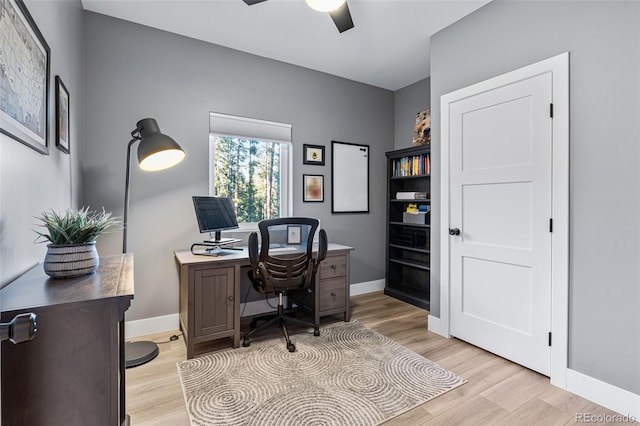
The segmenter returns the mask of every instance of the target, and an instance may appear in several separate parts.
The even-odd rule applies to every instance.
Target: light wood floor
[[[352,319],[358,321],[465,378],[467,383],[404,414],[389,421],[386,425],[565,425],[578,423],[576,414],[613,415],[617,413],[551,385],[548,378],[456,339],[447,339],[426,330],[427,312],[377,292],[352,297]],[[186,359],[184,339],[168,342],[172,332],[145,337],[160,343],[160,355],[148,364],[127,370],[127,412],[131,417],[131,425],[190,425],[175,364]],[[202,352],[230,348],[230,340],[222,339],[205,348]],[[340,316],[323,318],[321,326],[340,320]],[[275,328],[272,334],[264,334],[252,340],[277,336],[279,332]],[[243,320],[243,332],[249,325]]]

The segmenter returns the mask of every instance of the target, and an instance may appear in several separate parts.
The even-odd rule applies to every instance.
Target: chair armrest
[[[319,234],[319,242],[316,262],[319,263],[325,259],[327,254],[328,240],[326,232],[324,229],[320,229]]]
[[[258,248],[258,236],[256,232],[252,232],[249,237],[248,242],[248,253],[251,266],[253,273],[257,274],[258,265],[259,261]]]

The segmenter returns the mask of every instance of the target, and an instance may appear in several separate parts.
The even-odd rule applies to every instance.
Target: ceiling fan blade
[[[267,0],[243,0],[244,2],[245,3],[250,6],[261,2],[265,1]]]
[[[354,27],[354,25],[348,6],[347,1],[339,8],[329,13],[337,28],[340,33],[342,33]]]

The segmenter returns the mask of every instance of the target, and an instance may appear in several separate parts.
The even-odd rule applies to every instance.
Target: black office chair
[[[264,220],[258,223],[261,237],[261,244],[259,250],[257,233],[251,233],[248,243],[248,250],[251,267],[248,275],[255,289],[261,293],[275,293],[278,297],[278,306],[277,313],[269,320],[244,335],[243,346],[250,346],[250,337],[268,327],[276,325],[281,328],[285,338],[287,349],[291,352],[295,352],[295,346],[290,340],[286,324],[293,323],[313,327],[315,337],[320,335],[319,324],[312,324],[284,314],[283,297],[288,290],[309,289],[313,284],[320,262],[325,259],[327,250],[327,239],[326,232],[320,228],[317,254],[313,257],[313,239],[319,224],[318,220],[310,218],[279,218],[281,219]]]

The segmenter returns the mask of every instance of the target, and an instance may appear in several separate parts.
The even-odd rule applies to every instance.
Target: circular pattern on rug
[[[382,371],[391,382],[402,382],[406,388],[404,389],[404,393],[414,398],[431,397],[435,396],[460,384],[460,378],[453,373],[430,361],[419,355],[409,351],[403,351],[387,355],[387,367]]]
[[[251,399],[257,394],[250,392],[246,392],[245,388],[232,388],[226,385],[222,385],[207,392],[202,393],[193,397],[189,403],[189,408],[194,411],[193,420],[196,424],[242,424],[244,415],[250,407],[255,406]],[[230,419],[238,419],[232,423],[229,423]]]
[[[298,341],[295,352],[289,352],[282,341],[274,341],[259,345],[250,355],[252,361],[246,363],[254,375],[261,377],[271,377],[281,379],[283,370],[289,372],[289,377],[295,384],[298,380],[297,376],[303,376],[309,378],[326,375],[328,369],[332,367],[338,359],[340,355],[335,349],[324,345],[313,345]]]
[[[210,377],[220,375],[227,372],[232,359],[235,358],[233,351],[229,350],[216,353],[216,357],[206,356],[192,359],[178,364],[178,370],[188,377],[188,381],[197,384]]]
[[[295,392],[280,394],[263,404],[248,424],[256,426],[270,425],[279,426],[293,425],[300,426],[323,425],[375,425],[383,421],[384,417],[373,403],[354,393],[338,389],[326,389],[320,386],[311,386],[304,389],[304,392]],[[306,394],[313,394],[313,399],[309,398]]]
[[[380,364],[377,362],[368,362],[361,360],[344,367],[340,372],[329,377],[320,383],[330,386],[332,388],[337,388],[358,394],[370,401],[382,412],[390,411],[397,407],[399,402],[403,404],[411,402],[389,382],[380,369]]]
[[[363,345],[367,346],[372,345],[377,348],[386,347],[391,347],[397,343],[372,330],[365,328],[363,329],[361,325],[357,323],[347,323],[352,326],[342,327],[335,327],[324,331],[330,333],[330,337],[335,341],[339,341],[347,348],[358,350],[362,350]]]
[[[281,386],[276,383],[261,382],[252,377],[234,377],[227,383],[214,385],[207,391],[193,396],[189,404],[194,413],[194,421],[204,425],[215,424],[246,424],[260,405],[275,395],[287,390],[285,386]]]

